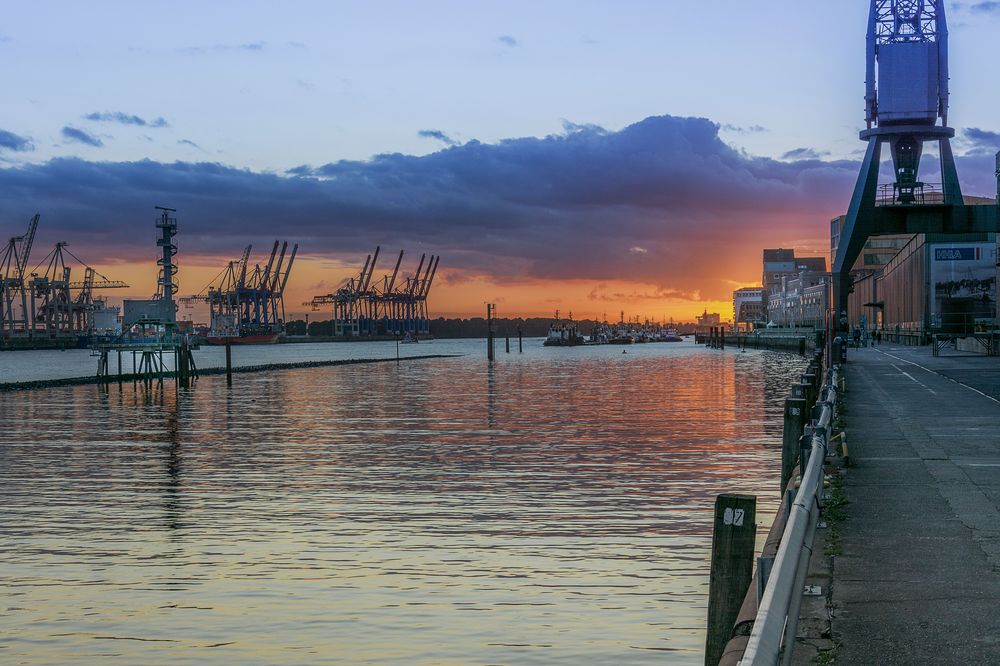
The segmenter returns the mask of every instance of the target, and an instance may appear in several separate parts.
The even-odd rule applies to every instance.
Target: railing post
[[[715,506],[708,611],[708,629],[706,641],[705,666],[717,666],[730,637],[741,606],[752,580],[756,530],[755,517],[756,497],[744,495],[724,494],[716,497]]]

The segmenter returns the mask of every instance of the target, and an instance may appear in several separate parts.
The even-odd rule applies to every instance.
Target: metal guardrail
[[[904,206],[941,205],[946,202],[946,191],[944,185],[940,183],[930,183],[916,182],[908,185],[886,184],[878,186],[875,204],[877,206]]]
[[[798,622],[805,581],[819,518],[823,484],[823,470],[828,444],[831,440],[834,415],[836,409],[839,366],[829,369],[826,382],[815,408],[808,448],[803,447],[801,454],[808,457],[794,501],[791,505],[779,548],[761,600],[751,634],[740,666],[772,666],[790,663]]]

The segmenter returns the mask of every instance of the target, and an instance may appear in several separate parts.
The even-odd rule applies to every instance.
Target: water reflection
[[[493,367],[478,357],[242,375],[231,390],[223,377],[202,378],[192,390],[81,387],[4,395],[0,414],[0,500],[3,504],[0,582],[6,612],[0,615],[0,662],[105,661],[112,653],[128,663],[256,663],[333,661],[347,663],[697,663],[701,661],[712,500],[723,490],[761,494],[760,515],[774,510],[782,399],[804,361],[781,354],[712,352],[691,346],[646,345],[625,355],[601,348],[499,356]]]

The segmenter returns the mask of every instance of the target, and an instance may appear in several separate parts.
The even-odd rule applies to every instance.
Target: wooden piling
[[[706,666],[717,666],[729,639],[743,601],[752,579],[755,542],[755,522],[756,496],[723,494],[716,497],[711,564],[705,661]]]
[[[231,338],[227,335],[225,345],[226,367],[227,386],[232,387],[232,371],[231,348]]]
[[[807,411],[805,399],[791,397],[785,400],[783,430],[781,469],[781,484],[779,489],[782,493],[788,485],[789,480],[794,471],[799,449],[799,439],[802,435]]]
[[[506,353],[509,354],[510,352],[510,338],[509,334],[505,337],[506,343]]]
[[[487,304],[487,323],[488,327],[487,336],[487,349],[488,361],[492,363],[495,357],[494,342],[493,320],[494,308],[493,304]]]
[[[178,356],[176,365],[178,376],[178,384],[180,388],[189,388],[190,360],[190,352],[187,340],[183,340],[179,348],[177,355]]]
[[[523,348],[522,331],[521,327],[518,327],[518,341],[519,353],[523,353]]]

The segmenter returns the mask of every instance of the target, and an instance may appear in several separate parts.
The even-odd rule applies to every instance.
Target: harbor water
[[[459,357],[242,374],[227,388],[224,376],[204,377],[187,390],[95,385],[0,393],[0,663],[245,664],[286,663],[373,664],[701,664],[704,642],[713,500],[721,491],[757,494],[760,541],[778,502],[782,401],[805,361],[779,352],[715,351],[687,342],[610,347],[546,348],[531,339],[522,354],[498,351],[496,364],[487,366],[483,341],[438,341],[413,345],[413,354],[464,354]],[[395,357],[394,342],[234,348],[234,358],[261,363],[338,358]],[[0,382],[59,376],[67,352],[0,353]]]

